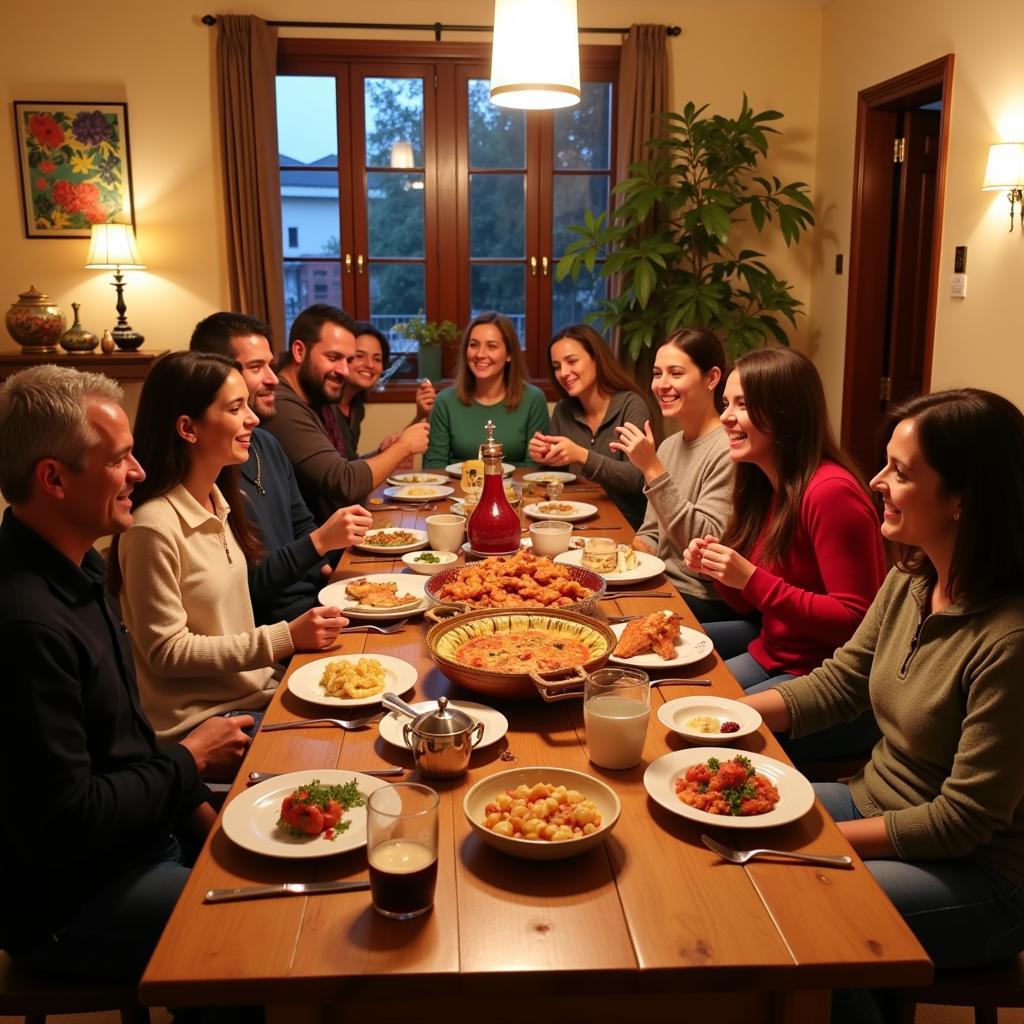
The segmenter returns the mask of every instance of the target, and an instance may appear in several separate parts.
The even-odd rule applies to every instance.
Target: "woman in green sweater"
[[[473,318],[464,332],[454,386],[439,392],[430,416],[430,440],[423,462],[424,468],[442,468],[451,463],[477,458],[479,446],[487,438],[483,427],[489,419],[495,424],[494,438],[504,445],[504,461],[523,467],[535,466],[528,456],[528,443],[537,431],[547,432],[549,423],[546,399],[540,389],[526,382],[525,364],[516,331],[508,318],[497,312],[484,312]]]
[[[983,390],[962,389],[913,398],[897,407],[889,419],[887,463],[871,483],[884,502],[883,536],[897,546],[899,557],[854,637],[813,673],[747,698],[772,729],[802,736],[872,708],[882,733],[866,767],[847,784],[817,784],[818,796],[939,967],[974,967],[1013,957],[1024,948],[1024,748],[1019,735],[1024,716],[1024,415],[1008,400]]]

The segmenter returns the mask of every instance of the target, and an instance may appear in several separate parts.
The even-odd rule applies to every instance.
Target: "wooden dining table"
[[[711,679],[710,689],[677,684],[652,689],[652,712],[641,765],[621,772],[597,768],[587,759],[581,701],[489,700],[453,684],[431,660],[424,640],[429,623],[416,616],[397,634],[353,633],[341,636],[329,653],[389,654],[416,667],[418,681],[409,702],[448,696],[486,702],[504,713],[511,725],[503,741],[474,752],[465,778],[430,783],[441,795],[439,872],[433,910],[422,918],[401,922],[376,914],[367,891],[205,904],[207,889],[269,883],[366,878],[365,848],[312,860],[283,860],[240,849],[215,824],[140,985],[144,1005],[265,1004],[272,1021],[450,1021],[468,1016],[490,1022],[655,1021],[706,1014],[709,1021],[825,1022],[833,988],[906,986],[928,983],[933,967],[925,952],[820,805],[790,824],[755,831],[712,828],[670,813],[648,797],[642,781],[647,764],[687,743],[656,720],[660,702],[705,693],[737,698],[742,692],[718,656],[652,675]],[[621,799],[621,819],[602,845],[571,859],[544,862],[516,859],[486,845],[472,832],[463,812],[463,795],[478,780],[511,767],[538,765],[576,769],[607,782]],[[407,780],[418,781],[411,753],[385,742],[374,725],[355,731],[312,725],[306,728],[257,733],[227,801],[244,791],[249,771],[362,770],[401,764]],[[664,574],[638,585],[610,588],[600,610],[609,617],[671,608],[693,627],[697,623]],[[854,856],[854,867],[846,870],[762,858],[742,866],[724,861],[701,844],[704,830],[728,845]],[[621,513],[596,485],[582,481],[567,487],[562,499],[589,502],[599,511],[583,524],[627,543],[633,534]],[[266,712],[265,724],[323,716],[325,708],[303,702],[282,684]],[[403,569],[400,557],[379,558],[350,549],[338,564],[334,579]],[[765,727],[736,741],[734,748],[788,761],[773,735]],[[375,513],[375,525],[421,526],[427,513],[414,506]],[[296,654],[288,671],[321,656]],[[666,592],[664,597],[630,597],[638,590]]]

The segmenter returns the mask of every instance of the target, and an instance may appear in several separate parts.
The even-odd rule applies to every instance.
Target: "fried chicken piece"
[[[678,638],[681,618],[673,613],[666,616],[663,612],[656,612],[628,623],[614,651],[617,657],[630,658],[651,650],[665,660],[670,660],[675,657],[675,643]]]
[[[364,580],[350,582],[345,589],[346,595],[366,607],[381,608],[392,608],[416,602],[419,599],[412,595],[406,594],[399,595],[397,584],[393,582],[383,583],[374,583]]]

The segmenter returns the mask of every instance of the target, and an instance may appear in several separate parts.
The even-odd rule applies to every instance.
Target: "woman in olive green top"
[[[1024,746],[1019,735],[1024,716],[1024,415],[1010,402],[989,392],[965,389],[912,398],[893,410],[886,465],[871,483],[884,501],[883,536],[898,546],[899,558],[853,638],[813,673],[747,698],[773,730],[805,735],[872,707],[883,735],[865,768],[848,784],[817,784],[818,796],[939,967],[979,966],[1014,956],[1024,948]]]

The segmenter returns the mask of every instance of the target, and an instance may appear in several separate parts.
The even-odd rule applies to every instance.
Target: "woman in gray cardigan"
[[[567,395],[555,405],[548,433],[536,433],[528,446],[530,458],[540,465],[568,470],[600,483],[634,529],[643,521],[647,500],[642,493],[643,476],[622,453],[609,449],[609,442],[617,439],[616,429],[626,423],[632,423],[642,430],[651,413],[636,384],[619,364],[597,332],[584,324],[572,324],[557,332],[548,345],[551,378]]]

